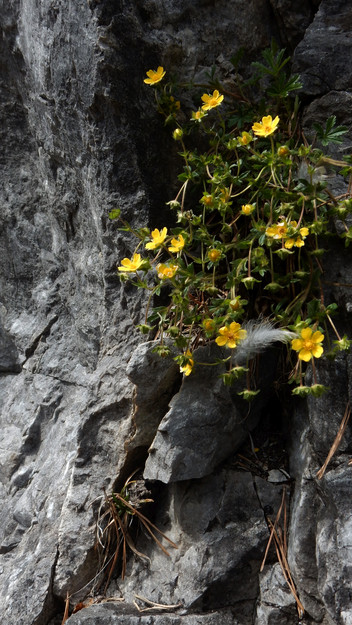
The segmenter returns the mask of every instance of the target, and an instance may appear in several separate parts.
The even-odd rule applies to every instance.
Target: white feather
[[[287,330],[276,328],[269,320],[262,320],[252,320],[247,323],[243,327],[247,332],[246,336],[238,345],[234,353],[234,359],[238,364],[246,362],[257,354],[262,352],[276,342],[286,343],[296,337],[296,334]]]

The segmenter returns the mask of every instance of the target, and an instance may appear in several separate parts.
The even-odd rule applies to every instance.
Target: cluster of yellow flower
[[[171,257],[169,261],[156,264],[156,270],[159,280],[172,280],[182,266],[179,259],[190,237],[184,232],[176,236],[168,235],[168,229],[164,227],[160,229],[156,228],[150,233],[150,239],[145,245],[145,250],[157,250],[156,261],[161,250],[168,252]],[[300,227],[301,219],[297,222],[281,216],[279,221],[266,227],[265,234],[268,238],[281,243],[288,250],[294,247],[300,248],[305,245],[304,239],[310,234],[307,226]],[[219,326],[214,319],[209,317],[202,320],[202,326],[208,338],[217,333],[215,341],[218,346],[234,349],[246,338],[248,332],[235,321]],[[316,325],[312,328],[307,326],[300,330],[299,338],[292,339],[291,348],[298,353],[298,359],[307,362],[322,355],[324,335],[316,329]],[[271,136],[278,128],[280,119],[277,115],[273,120],[271,114],[252,124],[252,132],[242,131],[241,135],[235,139],[231,139],[228,148],[248,145],[255,140],[253,136],[266,138],[270,136],[273,151],[274,146]],[[217,89],[210,93],[204,93],[201,98],[203,103],[198,110],[192,112],[192,120],[199,122],[206,116],[208,111],[223,104],[224,97]],[[200,201],[206,208],[212,210],[215,205],[231,204],[231,189],[219,189],[212,194],[205,191]],[[136,273],[139,269],[146,270],[151,265],[136,252],[131,259],[125,257],[118,268],[121,273]],[[215,241],[212,247],[207,250],[206,256],[214,268],[226,255],[220,242]],[[183,353],[180,370],[186,376],[190,375],[194,367],[194,358],[188,347]],[[149,85],[156,85],[163,79],[166,73],[163,67],[159,66],[156,71],[149,70],[144,82]],[[256,204],[243,204],[233,218],[233,223],[243,215],[249,218],[256,209]],[[232,312],[241,307],[239,296],[229,302]],[[180,127],[173,131],[174,140],[182,140],[183,131]],[[286,146],[281,146],[277,152],[278,156],[285,157],[290,152]],[[255,279],[249,275],[241,280],[244,283]],[[179,103],[171,96],[174,107],[179,108]]]
[[[266,229],[266,235],[276,240],[281,240],[286,249],[290,249],[293,247],[301,247],[305,245],[304,240],[309,235],[309,229],[306,227],[299,228],[296,221],[287,222],[286,218],[282,218],[280,222],[271,226]]]

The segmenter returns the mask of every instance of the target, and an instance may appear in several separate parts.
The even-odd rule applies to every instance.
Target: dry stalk
[[[339,446],[343,436],[350,417],[351,411],[349,403],[347,403],[344,415],[338,430],[337,434],[324,463],[316,475],[317,478],[320,479],[324,476],[326,469],[331,459],[336,452]]]
[[[304,608],[299,598],[289,567],[287,556],[287,518],[286,495],[286,488],[283,486],[282,500],[277,514],[274,523],[268,518],[267,519],[268,526],[270,530],[270,534],[260,571],[262,573],[271,543],[274,541],[276,552],[284,577],[295,600],[299,617],[302,618],[304,613]],[[283,528],[279,524],[281,515],[283,515],[282,524],[283,522]]]
[[[63,618],[61,625],[64,625],[66,622],[69,616],[69,602],[70,598],[68,593],[68,591],[66,595],[65,608]]]
[[[146,598],[139,595],[135,595],[136,599],[138,599],[146,604],[150,606],[150,607],[145,608],[141,608],[135,600],[134,603],[135,606],[139,612],[144,612],[152,610],[168,610],[177,609],[184,606],[183,605],[182,603],[176,604],[162,604],[154,602]]]

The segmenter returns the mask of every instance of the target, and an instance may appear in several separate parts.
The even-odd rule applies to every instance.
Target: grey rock
[[[152,350],[159,344],[154,341],[140,344],[133,353],[126,370],[127,376],[136,387],[134,402],[134,412],[133,416],[135,427],[135,433],[133,437],[128,443],[128,449],[131,450],[141,446],[149,447],[154,437],[160,421],[167,411],[169,402],[174,394],[181,381],[181,376],[178,366],[172,357],[176,352],[167,357],[161,357]]]
[[[239,381],[230,388],[224,385],[221,376],[225,371],[225,364],[215,364],[228,356],[228,350],[221,349],[215,344],[199,348],[194,353],[195,367],[191,377],[184,377],[180,390],[172,399],[169,411],[161,421],[156,435],[149,449],[149,455],[145,464],[144,477],[151,480],[159,480],[165,483],[183,480],[200,478],[210,473],[221,462],[236,451],[259,421],[261,408],[265,405],[268,390],[270,391],[276,364],[275,352],[266,353],[259,369],[257,384],[263,391],[249,404],[240,399],[237,393],[243,389],[243,382]]]
[[[351,27],[351,12],[349,4],[342,0],[322,0],[313,21],[307,29],[304,37],[297,47],[294,54],[294,71],[300,74],[303,84],[304,93],[315,97],[324,95],[331,91],[342,91],[349,90],[351,85],[351,73],[345,62],[345,58],[349,58],[351,51],[351,40],[349,34]]]
[[[266,566],[260,576],[260,600],[258,603],[255,625],[296,625],[298,622],[296,603],[286,581],[279,563],[270,566]]]
[[[171,614],[163,612],[156,614],[138,614],[133,606],[122,610],[120,606],[106,604],[95,606],[85,609],[70,617],[67,622],[71,625],[126,625],[127,621],[131,625],[217,625],[220,623],[223,625],[240,625],[240,623],[234,616],[231,611],[225,610],[208,614],[196,614],[181,616],[177,614]]]
[[[347,2],[324,0],[308,29],[318,2],[296,4],[294,9],[282,0],[221,0],[215,4],[207,0],[137,0],[133,3],[90,0],[62,3],[49,0],[14,0],[3,4],[0,14],[1,212],[0,259],[1,328],[0,341],[0,569],[1,619],[7,625],[61,624],[66,593],[71,594],[71,606],[90,591],[100,564],[94,547],[97,515],[105,494],[122,485],[136,460],[146,451],[176,389],[180,377],[174,363],[150,361],[147,347],[129,360],[140,340],[133,326],[142,320],[146,301],[131,285],[121,285],[116,275],[116,262],[133,252],[134,243],[107,220],[109,210],[118,206],[133,225],[158,224],[173,184],[177,149],[154,109],[154,94],[142,84],[146,69],[161,64],[185,78],[201,78],[217,59],[229,88],[234,80],[228,59],[243,46],[248,66],[275,35],[292,45],[303,37],[295,53],[295,69],[303,74],[304,94],[320,99],[307,110],[307,119],[320,107],[326,115],[337,112],[340,123],[349,124],[350,80],[351,15]],[[213,468],[243,440],[242,434],[234,436],[238,414],[233,397],[200,367],[207,389],[202,395],[200,379],[185,380],[171,408],[175,415],[173,463],[148,464],[146,472],[152,479],[185,479],[186,474],[199,479],[167,485],[155,508],[156,523],[180,545],[167,556],[142,534],[137,547],[151,558],[150,568],[131,557],[128,563],[128,576],[121,586],[127,607],[101,603],[69,617],[70,623],[131,623],[141,625],[251,624],[259,594],[258,572],[268,534],[262,504],[276,508],[282,490],[257,478],[255,492],[251,475]],[[320,364],[319,373],[336,392],[328,404],[323,400],[296,411],[290,424],[292,472],[297,482],[291,507],[290,561],[297,586],[311,623],[346,624],[351,621],[348,586],[351,576],[349,501],[349,431],[322,481],[314,478],[329,449],[345,404],[344,388],[351,385],[350,359],[341,359],[334,365]],[[337,284],[350,283],[350,265],[331,258],[329,293],[341,302],[347,328],[351,307],[350,292]],[[156,601],[183,602],[183,614],[138,614],[131,607],[137,593]],[[284,618],[286,608],[279,583],[275,608],[268,607],[267,583],[261,579],[263,619]],[[221,451],[205,432],[219,435],[210,413],[211,405],[217,415],[217,425],[229,432],[230,443],[220,431]],[[179,403],[182,394],[189,419],[189,448],[184,451],[186,422]],[[156,438],[166,435],[163,424]]]
[[[169,558],[149,540],[145,539],[139,543],[142,552],[149,556],[151,562],[147,567],[138,560],[130,564],[125,581],[118,583],[118,590],[128,603],[133,603],[137,594],[152,601],[165,604],[182,604],[183,612],[194,612],[205,613],[232,606],[239,623],[246,625],[251,623],[258,590],[258,573],[269,534],[262,507],[250,473],[225,469],[206,478],[176,483],[169,486],[169,497],[166,505],[154,522],[178,545],[178,549],[171,548],[164,542],[169,552]],[[266,483],[266,492],[262,491],[262,498],[266,505],[271,503],[275,509],[280,501],[281,488]],[[110,593],[117,594],[113,586]]]

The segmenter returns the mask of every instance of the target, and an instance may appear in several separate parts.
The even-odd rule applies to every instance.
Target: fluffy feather
[[[242,327],[248,332],[246,336],[239,344],[234,353],[234,359],[237,364],[241,364],[246,362],[257,354],[262,352],[276,342],[286,343],[296,337],[295,333],[277,328],[275,328],[273,324],[267,320],[251,320]]]

